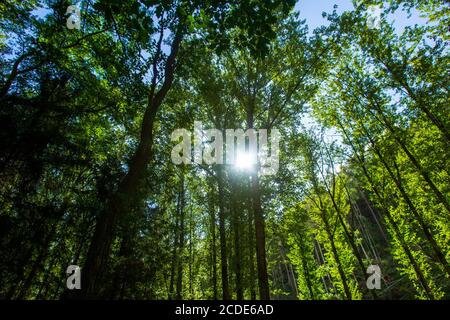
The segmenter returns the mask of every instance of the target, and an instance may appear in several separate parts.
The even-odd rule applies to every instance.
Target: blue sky
[[[295,6],[295,11],[300,11],[300,19],[305,19],[311,33],[316,28],[322,25],[327,25],[327,19],[322,17],[322,12],[332,13],[335,3],[338,7],[336,13],[340,14],[345,11],[350,11],[354,9],[354,7],[351,0],[298,0]],[[395,16],[390,14],[387,18],[389,22],[393,22],[397,32],[401,33],[405,26],[417,24],[422,25],[426,23],[428,19],[421,18],[418,12],[412,9],[411,16],[409,19],[407,13],[397,9]]]
[[[353,10],[353,6],[351,0],[298,0],[295,6],[295,11],[300,11],[300,18],[306,19],[307,24],[311,31],[316,28],[326,23],[326,19],[322,17],[322,12],[332,13],[334,4],[338,5],[337,13],[341,13],[345,11]]]
[[[339,14],[345,11],[353,10],[354,7],[351,0],[298,0],[295,6],[295,11],[299,11],[301,18],[306,20],[311,32],[316,28],[327,23],[326,19],[322,17],[322,12],[332,13],[334,4],[338,5],[337,12]],[[419,17],[419,15],[416,11],[412,10],[412,16],[408,18],[406,13],[399,10],[397,11],[394,18],[392,15],[388,17],[389,21],[393,22],[398,32],[401,32],[404,27],[408,25],[423,24],[428,20]],[[34,13],[41,17],[43,17],[50,12],[50,10],[41,8],[36,10]]]
[[[310,33],[316,28],[329,23],[322,15],[322,12],[331,13],[333,12],[335,3],[338,6],[336,10],[338,14],[348,11],[355,10],[351,0],[299,0],[296,4],[294,10],[299,12],[300,18],[306,20]],[[396,31],[398,34],[402,33],[405,27],[417,24],[422,25],[426,24],[427,19],[420,17],[420,13],[412,9],[410,18],[407,13],[399,9],[394,15],[390,14],[385,18],[394,26]],[[335,129],[325,129],[325,141],[329,143],[332,141],[336,141],[339,145],[342,145],[342,137]],[[313,119],[309,113],[305,113],[302,118],[302,123],[307,129],[320,128],[321,126]]]

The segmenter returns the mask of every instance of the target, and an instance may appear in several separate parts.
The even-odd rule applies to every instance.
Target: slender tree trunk
[[[54,222],[52,226],[50,231],[46,237],[44,243],[40,249],[39,255],[36,258],[29,273],[18,294],[16,298],[21,301],[26,295],[28,291],[32,284],[33,280],[36,276],[40,269],[41,269],[45,259],[46,259],[48,253],[48,249],[50,242],[51,242],[56,231],[57,222]]]
[[[178,252],[179,242],[180,216],[181,195],[179,191],[177,193],[177,205],[175,218],[174,241],[172,250],[171,269],[170,275],[169,286],[168,299],[170,300],[174,298],[175,277],[177,270],[178,261],[179,257]]]
[[[387,219],[389,223],[392,227],[395,235],[399,241],[402,248],[411,264],[412,265],[418,280],[424,289],[426,293],[428,298],[434,299],[434,295],[429,287],[424,275],[416,260],[412,254],[398,226],[390,214],[389,210],[385,209],[383,212]],[[352,142],[349,138],[346,131],[340,122],[339,125],[343,132],[345,136],[360,164],[364,174],[376,196],[382,208],[385,208],[384,202],[383,198],[379,192],[368,171],[364,163]]]
[[[180,218],[179,241],[179,253],[177,268],[177,274],[176,297],[177,301],[182,299],[182,287],[183,271],[182,273],[183,267],[183,256],[184,248],[185,234],[184,236],[185,228],[185,194],[184,177],[184,173],[181,178],[180,203]]]
[[[260,299],[265,300],[270,300],[270,294],[267,267],[265,244],[265,225],[261,202],[261,198],[259,184],[258,172],[256,170],[251,173],[251,193],[253,206],[255,225],[256,255],[257,261],[258,283],[259,287]],[[253,129],[254,125],[254,100],[247,108],[247,125],[248,129]]]
[[[223,172],[221,167],[217,167],[216,173],[218,180],[219,206],[219,227],[221,256],[222,290],[222,294],[223,300],[229,300],[230,298],[228,280],[227,252],[226,234],[225,227],[225,214],[224,201]]]
[[[254,245],[255,241],[254,236],[253,222],[254,218],[252,213],[253,213],[252,199],[247,197],[248,201],[247,211],[248,213],[248,218],[247,222],[248,228],[248,248],[249,252],[248,257],[249,255],[249,284],[250,296],[251,300],[256,300],[255,282],[255,278],[254,257],[255,256]]]
[[[24,60],[28,57],[32,55],[32,52],[28,52],[21,55],[17,58],[13,64],[11,72],[9,76],[5,83],[0,89],[0,98],[4,98],[7,94],[13,82],[19,73],[19,69],[18,71],[19,66],[22,62]]]
[[[190,206],[189,228],[189,288],[190,298],[192,299],[194,296],[193,285],[194,277],[192,269],[194,265],[195,257],[194,259],[193,248],[193,241],[194,237],[193,232],[193,221],[192,206]]]
[[[369,135],[368,137],[371,143],[375,152],[385,168],[388,171],[389,175],[394,182],[397,188],[413,214],[419,223],[426,238],[430,244],[438,260],[442,265],[445,272],[450,276],[450,268],[449,264],[446,260],[445,256],[434,238],[428,226],[422,217],[417,210],[412,201],[403,187],[400,177],[397,178],[390,167],[387,163],[374,141]]]
[[[110,299],[114,300],[115,299],[120,299],[123,294],[126,285],[127,279],[127,270],[126,266],[122,265],[116,271],[114,276],[113,283],[110,295]],[[131,256],[132,252],[132,242],[131,237],[127,229],[123,237],[119,251],[119,257],[125,259]]]
[[[357,259],[362,278],[364,279],[366,275],[366,269],[362,258],[360,254],[356,244],[354,240],[354,236],[353,232],[348,229],[346,224],[342,216],[341,211],[335,200],[334,194],[331,191],[327,183],[325,183],[325,187],[330,198],[337,215],[339,222],[342,227],[344,231],[345,236],[352,249],[354,255]],[[377,295],[373,290],[369,290],[373,298],[377,300]]]
[[[323,265],[324,264],[324,260],[321,253],[321,249],[319,252],[320,246],[320,245],[317,240],[313,239],[314,253],[317,261],[319,265]],[[325,289],[325,291],[328,295],[329,291],[327,283],[327,282],[324,276],[322,276],[321,279]],[[328,279],[330,280],[330,284],[331,282],[330,277],[328,271],[327,273]],[[318,248],[319,246],[319,250]]]
[[[231,195],[232,203],[233,224],[234,234],[234,258],[235,266],[236,296],[237,300],[243,300],[243,289],[242,282],[241,263],[242,257],[241,259],[240,236],[240,224],[238,210],[238,205],[236,197],[238,193],[236,181],[234,181],[232,186],[232,190],[233,194]]]
[[[450,212],[450,204],[431,179],[428,173],[424,170],[419,162],[406,145],[399,137],[397,131],[392,124],[388,118],[384,115],[383,110],[376,100],[372,105],[374,105],[381,116],[383,121],[379,121],[386,126],[393,136],[398,145],[400,146],[416,169],[434,193],[438,201],[443,204],[449,214]]]
[[[260,295],[260,299],[265,300],[270,300],[269,284],[268,280],[267,267],[265,247],[265,225],[261,205],[260,193],[259,186],[259,181],[257,173],[252,173],[252,187],[253,207],[255,223],[256,254],[257,260],[258,282]]]
[[[217,294],[217,263],[216,240],[216,217],[214,205],[214,200],[212,195],[210,195],[209,201],[210,223],[211,242],[210,246],[212,270],[212,278],[211,280],[213,288],[213,300],[217,300],[218,295]]]
[[[335,259],[337,266],[338,270],[344,290],[345,295],[348,300],[351,300],[352,298],[351,292],[348,283],[347,277],[343,269],[342,264],[340,260],[338,251],[337,251],[331,229],[331,227],[328,222],[328,221],[324,215],[324,213],[322,210],[322,219],[325,225],[327,235],[330,242],[331,247],[334,259]]]
[[[303,273],[305,278],[310,296],[310,299],[314,301],[315,297],[311,280],[311,277],[307,261],[306,257],[305,252],[306,251],[303,245],[301,244],[299,249],[300,251],[300,257],[301,257]]]
[[[434,299],[434,296],[422,271],[413,255],[408,246],[397,224],[393,218],[388,210],[384,210],[384,214],[386,217],[389,223],[392,227],[395,235],[397,239],[398,239],[403,250],[407,256],[414,270],[418,280],[424,289],[428,298],[430,299]],[[384,201],[375,185],[369,175],[364,165],[363,165],[365,173],[366,178],[367,178],[380,204],[382,204]]]
[[[312,172],[312,181],[313,189],[318,198],[319,204],[316,203],[317,208],[320,210],[320,217],[324,225],[327,236],[331,246],[333,256],[335,261],[337,265],[338,270],[344,290],[345,295],[348,300],[351,300],[352,298],[351,292],[348,283],[347,277],[345,273],[334,241],[332,229],[327,218],[327,213],[321,197],[321,191],[319,187],[319,183],[317,178],[314,172]]]
[[[153,128],[157,112],[160,107],[172,84],[174,76],[175,62],[182,36],[181,28],[178,29],[172,43],[171,52],[166,62],[164,78],[164,81],[160,89],[155,93],[153,87],[149,96],[148,105],[146,109],[142,120],[140,141],[129,165],[129,170],[119,185],[117,190],[107,203],[106,210],[99,216],[88,252],[87,257],[82,274],[83,279],[82,296],[89,298],[98,296],[102,280],[102,274],[106,267],[115,233],[115,228],[119,219],[124,213],[129,211],[133,203],[148,164],[152,156],[153,132]],[[159,62],[155,55],[154,66]],[[153,76],[156,84],[156,75]]]

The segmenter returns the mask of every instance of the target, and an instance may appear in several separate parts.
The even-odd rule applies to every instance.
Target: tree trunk
[[[405,144],[399,137],[396,129],[392,124],[388,118],[384,115],[383,110],[376,100],[373,104],[382,118],[380,122],[384,124],[389,130],[398,144],[405,153],[411,162],[422,177],[428,185],[433,191],[438,201],[442,203],[446,209],[449,214],[450,212],[450,204],[444,196],[433,182],[428,174],[422,167],[420,163]]]
[[[260,299],[265,300],[270,300],[269,284],[268,280],[267,267],[265,247],[265,225],[261,205],[260,193],[259,186],[259,181],[257,173],[253,173],[252,178],[252,190],[253,206],[255,225],[256,253],[257,261],[258,283],[259,285]]]
[[[54,222],[48,235],[47,235],[38,255],[35,260],[29,273],[16,298],[21,301],[26,295],[28,291],[32,284],[33,280],[36,276],[40,269],[41,269],[45,259],[46,259],[48,253],[48,249],[50,242],[51,242],[56,231],[57,222]]]
[[[210,246],[211,250],[211,255],[212,275],[211,279],[213,290],[213,294],[212,299],[216,301],[218,296],[217,293],[217,267],[216,236],[216,217],[214,203],[214,199],[211,193],[209,200],[210,223],[211,242]]]
[[[237,197],[238,192],[236,183],[234,181],[232,190],[233,194],[231,195],[232,199],[233,228],[234,230],[234,250],[235,252],[234,257],[235,261],[235,266],[236,296],[237,300],[243,300],[243,289],[242,282],[241,263],[241,259],[240,236],[240,224],[238,212],[237,201],[236,197]]]
[[[182,273],[183,267],[183,256],[184,246],[185,234],[184,236],[185,228],[185,194],[184,179],[184,175],[182,175],[181,179],[180,202],[180,212],[179,210],[180,218],[179,241],[179,249],[178,254],[179,256],[177,260],[178,261],[177,270],[176,300],[182,300],[182,287],[183,271]]]
[[[224,197],[223,176],[223,172],[221,167],[216,168],[216,173],[218,180],[219,204],[219,225],[221,257],[222,287],[222,294],[223,300],[229,300],[230,298],[228,280],[227,252],[226,235],[225,226]]]
[[[256,254],[257,262],[258,282],[260,295],[260,299],[265,300],[270,300],[270,294],[267,267],[265,244],[265,226],[261,203],[261,199],[258,174],[257,169],[251,173],[251,194],[253,206],[255,225]],[[254,125],[254,98],[253,102],[248,105],[247,110],[247,129],[253,129]]]
[[[340,276],[341,280],[344,290],[345,295],[348,300],[351,300],[352,298],[351,292],[349,287],[348,284],[347,276],[346,276],[341,263],[338,252],[335,245],[331,229],[331,227],[328,222],[328,221],[325,216],[325,212],[322,211],[322,212],[321,216],[325,226],[327,235],[330,242],[331,247],[334,259],[335,259],[338,268],[338,272]],[[322,208],[324,207],[321,204]]]
[[[431,289],[430,289],[421,269],[420,268],[416,260],[412,254],[401,232],[396,223],[390,214],[389,210],[385,209],[383,212],[387,219],[389,223],[393,228],[395,235],[399,241],[402,248],[411,264],[420,283],[424,289],[429,299],[434,299]],[[376,186],[371,177],[364,163],[353,144],[349,138],[346,131],[340,123],[339,124],[340,128],[342,129],[345,136],[360,164],[364,174],[382,207],[385,208],[384,201]]]
[[[375,152],[385,168],[388,171],[389,175],[394,182],[397,188],[413,214],[419,223],[426,238],[430,244],[438,260],[442,265],[445,272],[450,276],[450,267],[444,255],[436,241],[433,236],[428,226],[421,215],[420,215],[406,191],[403,187],[400,177],[396,177],[379,150],[372,138],[369,135],[368,137],[371,143]]]
[[[366,274],[366,269],[362,258],[359,252],[356,244],[354,240],[354,236],[353,232],[348,229],[346,224],[341,214],[341,211],[336,202],[334,195],[331,191],[327,183],[325,183],[325,187],[338,217],[339,222],[342,227],[344,231],[345,236],[352,249],[353,253],[357,259],[359,268],[363,279],[365,278]],[[373,298],[377,300],[377,295],[373,290],[369,290]]]
[[[175,65],[175,59],[177,55],[182,37],[181,28],[179,28],[175,35],[171,48],[171,52],[166,62],[164,78],[164,81],[160,89],[153,95],[153,89],[149,96],[148,103],[142,122],[140,140],[136,151],[129,165],[129,170],[108,202],[105,211],[99,216],[88,252],[87,257],[82,274],[82,296],[88,298],[95,297],[99,294],[102,278],[102,274],[105,270],[115,232],[115,228],[120,217],[129,210],[132,205],[148,164],[152,156],[153,130],[156,114],[169,90],[173,82]]]
[[[300,247],[300,249],[299,247],[302,264],[303,273],[306,280],[307,285],[310,296],[310,299],[313,300],[315,299],[313,288],[311,280],[311,277],[307,261],[305,253],[305,249],[301,242]]]
[[[248,223],[248,245],[249,255],[248,253],[249,259],[249,284],[250,296],[251,300],[256,300],[255,281],[254,255],[255,255],[254,249],[254,245],[255,241],[254,237],[253,222],[254,218],[252,212],[253,212],[252,199],[248,198],[249,202],[247,206],[248,216],[247,225]]]

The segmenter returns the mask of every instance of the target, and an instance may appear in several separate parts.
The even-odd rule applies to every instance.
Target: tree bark
[[[224,190],[223,183],[223,172],[221,167],[216,168],[216,173],[218,180],[219,204],[219,226],[220,242],[221,260],[222,294],[223,300],[228,300],[230,299],[228,279],[227,253],[226,235],[225,226]]]
[[[99,217],[97,221],[93,237],[89,248],[86,261],[82,273],[83,283],[81,295],[86,298],[92,298],[98,296],[100,289],[102,278],[102,274],[105,270],[115,232],[115,228],[119,219],[125,212],[129,211],[141,182],[148,164],[152,156],[153,130],[156,114],[169,90],[173,82],[176,56],[177,56],[182,38],[181,28],[179,28],[174,37],[171,47],[171,52],[166,62],[164,78],[164,81],[160,89],[154,94],[152,89],[149,95],[148,104],[142,121],[140,141],[136,151],[129,165],[129,170],[108,202],[105,210]],[[154,65],[159,62],[155,61]]]
[[[265,244],[265,226],[263,213],[261,203],[261,199],[258,174],[257,170],[254,170],[251,175],[251,194],[254,214],[255,226],[256,254],[257,262],[258,282],[260,297],[263,300],[270,300],[270,294],[267,267]],[[247,107],[247,129],[254,129],[254,98]]]
[[[241,259],[240,236],[240,224],[237,205],[237,199],[236,199],[238,192],[236,182],[234,182],[232,190],[233,194],[231,195],[232,199],[233,228],[234,230],[234,251],[235,266],[236,296],[237,300],[243,300],[242,272],[241,271],[241,263],[242,257]]]
[[[185,236],[184,231],[185,233],[185,192],[184,179],[184,175],[182,175],[181,179],[180,202],[179,214],[180,214],[179,242],[178,260],[177,271],[176,299],[181,301],[182,297],[182,287],[183,271],[182,273],[183,267],[183,256]]]
[[[259,186],[259,181],[257,173],[253,173],[252,178],[252,190],[253,206],[255,225],[256,254],[257,260],[258,284],[259,285],[260,299],[265,300],[269,300],[270,296],[268,279],[265,246],[265,225],[261,205],[260,193]]]
[[[180,204],[180,194],[178,191],[177,196],[177,204],[175,222],[174,237],[174,241],[172,251],[171,268],[169,284],[168,297],[169,301],[170,300],[174,298],[173,292],[174,294],[175,280],[175,276],[177,269],[178,260],[179,256],[177,255],[179,236],[178,237],[179,223],[179,213],[178,215]]]
[[[248,198],[249,202],[247,206],[248,216],[247,225],[248,223],[248,245],[249,255],[248,253],[249,259],[249,284],[250,296],[251,300],[256,300],[255,281],[255,277],[254,258],[255,254],[254,249],[254,242],[255,244],[253,225],[254,218],[252,213],[253,213],[252,199]],[[249,187],[250,190],[250,184]]]
[[[325,215],[326,213],[319,194],[316,192],[319,198],[320,206],[319,210],[321,211],[321,218],[325,226],[325,230],[327,234],[331,247],[333,256],[336,262],[338,270],[344,290],[345,295],[348,300],[351,300],[352,298],[351,292],[348,283],[347,277],[343,269],[336,246],[335,245],[333,235],[328,221]]]
[[[214,204],[214,200],[212,195],[210,195],[209,202],[210,222],[211,244],[210,243],[211,255],[212,275],[211,279],[213,290],[213,294],[212,299],[216,301],[218,296],[217,293],[217,261],[216,238],[216,217]]]

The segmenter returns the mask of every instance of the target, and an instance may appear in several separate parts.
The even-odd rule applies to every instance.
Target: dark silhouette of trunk
[[[192,206],[190,207],[189,228],[189,291],[191,299],[194,295],[193,286],[194,276],[192,270],[192,269],[194,265],[194,260],[195,260],[193,252],[193,241],[194,237],[193,234],[194,228],[193,230],[193,225]]]
[[[185,196],[184,177],[184,173],[181,178],[180,202],[179,214],[180,214],[179,242],[179,251],[178,255],[179,255],[177,266],[177,274],[176,297],[177,301],[182,299],[182,287],[183,271],[182,273],[183,267],[183,256],[185,236],[184,231],[185,233]]]
[[[253,211],[255,223],[256,256],[257,263],[258,281],[260,299],[265,300],[270,300],[270,294],[267,267],[265,244],[265,223],[261,203],[261,199],[258,174],[257,170],[254,170],[251,175],[251,194],[253,207]],[[255,100],[253,96],[252,102],[247,107],[247,129],[254,129],[254,109],[255,107],[254,102]]]
[[[47,292],[50,286],[50,279],[52,275],[51,272],[51,267],[54,266],[61,257],[60,253],[63,252],[60,248],[54,248],[49,262],[49,266],[51,266],[48,270],[44,271],[45,273],[44,277],[40,285],[39,290],[36,296],[36,300],[42,300],[46,298],[47,296]]]
[[[219,205],[219,225],[221,260],[222,294],[223,300],[229,300],[230,298],[228,280],[227,252],[226,236],[225,225],[224,190],[223,181],[223,172],[221,167],[216,167],[216,173],[218,181]]]
[[[248,226],[248,245],[249,255],[248,253],[249,261],[249,284],[250,296],[251,300],[256,300],[255,282],[255,278],[254,255],[255,257],[254,245],[255,241],[254,236],[253,222],[254,218],[252,212],[253,212],[252,199],[247,197],[248,201],[247,209],[248,213],[248,218],[247,222]]]
[[[17,58],[13,64],[12,69],[4,85],[1,87],[0,92],[0,98],[4,98],[7,94],[13,82],[19,73],[19,66],[27,57],[32,56],[33,52],[29,52],[21,55]]]
[[[236,296],[237,300],[243,300],[243,289],[242,282],[241,263],[242,257],[241,259],[240,236],[240,224],[237,203],[237,199],[236,199],[238,192],[236,183],[234,181],[232,190],[233,194],[231,195],[232,199],[233,228],[234,230],[234,254],[235,270],[236,292]]]
[[[124,291],[127,284],[127,274],[128,274],[126,265],[121,265],[115,273],[113,280],[112,288],[110,295],[110,299],[119,299],[123,298]],[[128,229],[124,234],[119,251],[119,256],[125,259],[131,256],[132,252],[132,243],[130,235]]]
[[[174,242],[172,250],[171,268],[169,284],[169,292],[168,299],[170,300],[174,298],[173,292],[174,294],[175,278],[175,274],[177,270],[178,259],[179,257],[177,253],[178,248],[179,244],[178,245],[179,237],[178,233],[180,221],[179,223],[180,214],[179,216],[178,212],[179,214],[180,202],[180,194],[178,191],[177,196],[177,204],[175,221],[174,238]]]
[[[163,83],[159,90],[155,93],[157,77],[158,75],[156,69],[160,59],[159,54],[161,46],[160,46],[153,62],[154,70],[152,85],[148,99],[148,104],[144,114],[142,122],[140,140],[137,148],[128,167],[128,172],[120,183],[117,190],[108,201],[105,211],[98,218],[92,240],[90,244],[82,274],[82,296],[89,298],[98,296],[102,280],[102,274],[105,270],[106,265],[109,257],[111,246],[115,233],[115,228],[122,214],[129,211],[135,199],[147,166],[152,156],[153,132],[153,128],[157,112],[160,107],[172,84],[174,76],[175,61],[182,38],[181,23],[174,37],[171,47],[171,52],[166,62]]]
[[[211,280],[213,289],[213,294],[212,299],[216,301],[218,297],[217,292],[217,267],[216,232],[216,217],[214,203],[214,199],[212,194],[210,194],[209,201],[210,223],[211,242],[210,247],[211,256],[212,274]]]
[[[16,298],[16,299],[21,300],[25,297],[28,291],[32,284],[33,280],[41,269],[45,259],[46,259],[48,252],[48,248],[52,240],[56,230],[57,223],[55,222],[52,226],[50,231],[46,237],[44,243],[40,249],[39,255],[38,255],[33,263],[32,267]]]
[[[253,206],[255,225],[256,252],[257,262],[258,282],[260,295],[260,299],[265,300],[269,300],[270,296],[268,279],[265,246],[265,225],[261,205],[260,193],[259,186],[259,181],[257,173],[252,173],[252,190]]]
[[[16,284],[19,283],[25,277],[27,261],[28,262],[32,257],[34,247],[30,247],[24,255],[22,259],[20,259],[20,263],[21,267],[15,276],[11,285],[5,296],[6,300],[14,299],[13,298],[16,292],[19,288]]]

